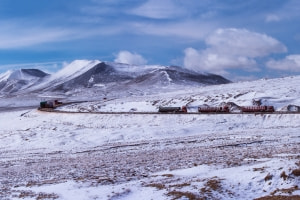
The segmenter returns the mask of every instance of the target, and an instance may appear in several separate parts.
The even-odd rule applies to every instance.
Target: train
[[[53,100],[49,101],[44,101],[40,102],[40,108],[52,108],[52,109],[57,107],[63,104],[63,103],[57,100]]]
[[[275,110],[273,106],[240,106],[238,107],[241,113],[270,113],[275,112]],[[201,113],[231,113],[229,106],[209,107],[211,106],[199,106],[198,108],[198,112]],[[164,107],[160,106],[158,111],[161,113],[187,113],[187,108],[186,106],[178,107]]]
[[[225,103],[221,106],[215,106],[215,107],[207,105],[199,106],[195,107],[191,107],[189,108],[193,110],[197,109],[198,114],[199,113],[207,114],[212,113],[225,113],[223,114],[230,113],[272,113],[276,112],[274,106],[266,105],[260,106],[262,105],[252,106],[239,106],[233,103]],[[158,112],[161,113],[169,113],[176,114],[183,113],[188,113],[188,109],[186,105],[180,107],[179,106],[175,107],[169,106],[167,107],[163,106],[159,106],[158,108]],[[40,107],[38,107],[42,110],[46,110],[50,109],[52,110],[62,105],[64,105],[71,104],[65,102],[63,103],[57,100],[50,100],[48,101],[44,101],[40,102]],[[290,105],[288,106],[287,107],[287,111],[284,112],[293,113],[300,113],[300,106]],[[76,102],[72,102],[70,103],[74,103]],[[192,113],[196,113],[196,112],[192,112]]]

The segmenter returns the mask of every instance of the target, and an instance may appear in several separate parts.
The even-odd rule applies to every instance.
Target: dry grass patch
[[[269,174],[264,178],[265,182],[266,182],[270,180],[272,180],[273,176],[274,175]]]
[[[194,194],[190,192],[174,191],[170,191],[172,192],[168,192],[168,194],[166,195],[174,197],[173,198],[172,200],[180,199],[184,197],[190,200],[204,200],[204,198],[201,198]]]
[[[293,175],[296,176],[300,176],[300,169],[294,169],[292,172]]]
[[[162,176],[170,178],[174,177],[174,175],[172,174],[163,174]]]
[[[153,183],[145,185],[148,187],[153,187],[158,189],[159,190],[166,189],[166,186],[164,184],[158,183]]]
[[[54,200],[59,198],[59,196],[53,193],[51,194],[43,193],[39,193],[36,198],[36,200],[51,200],[49,199]]]
[[[289,196],[285,196],[279,195],[281,196],[267,196],[254,199],[255,200],[300,200],[300,196],[298,195]]]
[[[276,195],[275,194],[280,192],[281,193],[285,193],[290,195],[295,191],[299,190],[299,187],[298,186],[294,186],[294,187],[283,189],[277,189],[271,193],[272,196]]]
[[[18,197],[19,198],[23,198],[21,199],[27,198],[31,198],[35,197],[35,193],[32,191],[20,191],[20,193]]]
[[[182,184],[178,184],[170,185],[170,187],[174,187],[178,188],[187,187],[191,185],[191,183],[180,183]]]
[[[203,193],[215,191],[220,191],[222,189],[221,180],[221,179],[216,178],[218,177],[213,177],[213,178],[207,181],[204,188],[201,189],[201,190]]]
[[[35,198],[37,200],[54,200],[59,198],[60,197],[56,194],[52,193],[48,194],[50,193],[35,193],[32,191],[20,191],[20,193],[18,197],[19,198],[23,199],[26,198]]]
[[[114,193],[111,197],[109,194],[108,198],[109,196],[108,200],[121,199],[121,198],[126,196],[127,195],[131,193],[131,190],[129,189],[124,189],[123,191],[119,193],[116,193],[112,192]]]
[[[280,177],[284,179],[285,181],[288,177],[288,174],[287,176],[284,170],[280,175]]]
[[[225,194],[229,196],[233,196],[234,194],[234,192],[233,192],[228,189],[223,188],[222,185],[222,180],[225,180],[217,177],[214,177],[206,181],[203,188],[202,187],[200,191],[202,195],[203,197],[204,195],[205,199],[215,199],[214,195],[212,195],[216,192],[220,194]]]
[[[59,179],[51,179],[49,180],[33,181],[28,181],[26,185],[24,186],[27,187],[32,187],[46,185],[58,184],[59,183],[65,182],[65,180],[63,179],[57,180]]]
[[[261,168],[253,168],[253,171],[257,171],[264,172],[265,170],[265,168],[263,167]]]

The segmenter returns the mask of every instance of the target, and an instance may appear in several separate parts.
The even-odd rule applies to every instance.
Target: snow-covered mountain
[[[31,91],[41,92],[42,91],[49,91],[62,90],[63,88],[63,84],[71,81],[75,79],[88,71],[100,62],[101,61],[95,60],[91,61],[85,60],[76,60],[71,63],[59,71],[55,73],[50,75],[50,76],[45,78],[42,82],[38,84],[33,86],[30,90]],[[71,87],[75,88],[75,85]]]
[[[202,87],[194,86],[183,88],[178,87],[194,78],[189,72],[180,68],[147,66],[143,71],[139,68],[133,69],[126,65],[84,61],[76,61],[74,66],[85,65],[78,74],[70,65],[57,74],[50,76],[45,76],[36,88],[43,88],[47,93],[40,95],[16,95],[0,98],[0,174],[5,176],[0,176],[0,199],[12,199],[49,197],[55,199],[136,199],[146,196],[150,199],[176,199],[180,198],[201,199],[299,199],[300,171],[299,159],[300,153],[299,121],[300,91],[300,76],[260,80]],[[70,102],[56,109],[67,112],[74,111],[82,113],[44,113],[36,110],[41,99],[52,98],[62,89],[67,90],[69,86],[71,95],[62,97],[62,102]],[[231,108],[235,105],[250,106],[258,104],[274,107],[276,111],[289,111],[289,113],[263,113],[259,114],[234,112]],[[198,106],[222,106],[226,103],[235,114],[196,114]],[[187,106],[187,111],[195,114],[158,114],[158,106],[183,106]],[[122,89],[127,92],[139,88],[144,88],[143,93],[133,93],[127,96],[121,95]],[[111,94],[116,94],[103,99],[99,91],[104,90],[114,89]],[[145,88],[157,88],[161,86],[156,93],[144,92]],[[164,87],[176,86],[176,90],[165,92]],[[91,112],[116,112],[108,114],[96,114]],[[0,76],[6,81],[8,76]],[[117,112],[130,112],[123,115]],[[149,114],[137,112],[154,112]]]
[[[7,73],[0,74],[0,93],[11,93],[26,89],[27,88],[38,83],[43,78],[48,76],[48,74],[38,69],[21,69],[17,70],[12,70],[5,72]]]
[[[182,85],[211,85],[228,83],[231,82],[221,76],[213,74],[202,74],[192,71],[178,67],[174,66],[170,66],[172,67],[166,67],[155,69],[148,73],[146,73],[137,77],[133,80],[135,84],[136,83],[147,85],[153,85],[160,82],[160,84],[165,85],[175,84]]]
[[[161,66],[157,65],[149,66],[136,66],[118,63],[106,62],[102,62],[98,60],[75,60],[61,70],[56,73],[49,75],[39,70],[19,70],[7,72],[1,75],[0,76],[0,88],[2,93],[25,93],[32,92],[36,93],[53,92],[63,93],[81,90],[88,88],[92,90],[93,88],[97,90],[114,91],[155,89],[163,87],[166,88],[174,88],[187,86],[221,84],[229,83],[230,81],[220,76],[212,74],[202,74],[179,67],[171,66]]]

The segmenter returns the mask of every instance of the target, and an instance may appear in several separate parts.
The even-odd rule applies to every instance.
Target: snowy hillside
[[[19,110],[0,110],[0,199],[49,199],[78,200],[155,199],[159,200],[172,199],[256,199],[260,200],[273,199],[300,199],[300,194],[300,124],[299,126],[300,114],[294,111],[288,114],[243,114],[237,113],[233,115],[219,114],[129,114],[139,111],[157,112],[158,106],[178,106],[187,105],[190,112],[194,111],[200,105],[218,106],[223,104],[238,105],[252,105],[259,102],[263,105],[273,105],[277,111],[287,110],[289,106],[300,106],[300,92],[298,88],[300,81],[300,76],[207,86],[192,86],[167,92],[158,91],[150,94],[144,92],[122,95],[118,92],[102,98],[101,94],[86,92],[89,102],[73,103],[57,108],[64,111],[78,111],[83,113],[49,113],[30,108],[19,108]],[[94,111],[123,111],[131,113],[117,114],[95,114]],[[81,96],[74,95],[61,100],[66,102],[81,100]],[[0,105],[14,104],[14,99],[4,99]],[[35,97],[23,96],[23,101],[34,103]],[[111,72],[116,69],[106,64],[104,72]],[[86,67],[85,72],[98,68]],[[162,74],[167,80],[172,77]],[[127,71],[121,73],[127,78]]]
[[[40,80],[49,75],[37,69],[20,69],[18,70],[12,70],[5,72],[7,73],[0,74],[0,93],[11,93],[26,89],[27,88],[33,86],[31,85],[37,84]]]
[[[33,79],[45,77],[47,74],[37,69],[21,69],[17,70],[10,70],[5,73],[1,74],[0,75],[0,82],[4,81],[15,80],[25,80],[29,81]]]
[[[51,90],[58,87],[65,82],[69,81],[79,76],[89,70],[101,61],[96,60],[92,61],[84,60],[76,60],[71,63],[56,73],[53,74],[46,79],[41,83],[36,85],[29,89],[32,91],[38,90],[40,92],[44,90]]]
[[[194,87],[190,86],[189,89],[175,91],[144,96],[134,96],[120,99],[103,101],[104,100],[70,105],[59,108],[61,110],[91,112],[107,111],[122,112],[136,111],[141,112],[156,112],[159,106],[187,106],[189,112],[196,112],[198,106],[206,105],[211,106],[233,105],[244,106],[250,106],[255,105],[258,101],[261,105],[274,106],[276,111],[293,111],[300,106],[300,91],[298,87],[300,84],[300,76],[290,77],[266,80],[266,79],[248,82],[244,82],[202,87]],[[160,80],[164,80],[161,77]]]

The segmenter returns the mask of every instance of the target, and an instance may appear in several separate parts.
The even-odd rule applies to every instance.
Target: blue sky
[[[17,0],[0,0],[0,74],[8,69],[21,68],[41,68],[48,71],[56,71],[68,63],[76,59],[98,59],[104,61],[112,61],[143,65],[146,64],[177,65],[200,72],[208,72],[220,74],[232,80],[240,80],[300,75],[300,0],[250,0],[246,1],[236,0],[105,0],[30,0],[23,1]]]

